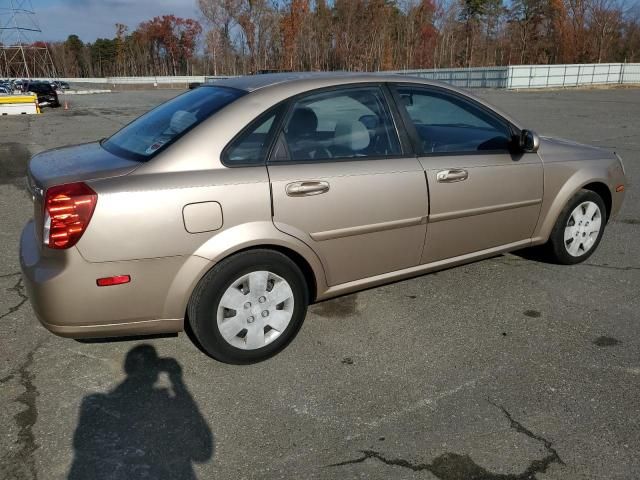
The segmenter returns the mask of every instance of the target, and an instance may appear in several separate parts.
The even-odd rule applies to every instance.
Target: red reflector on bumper
[[[625,189],[624,185],[618,185],[617,187],[616,185],[615,191],[618,193],[623,192]]]
[[[122,284],[129,283],[132,278],[128,275],[120,275],[116,276],[97,279],[96,283],[99,286],[109,286]]]

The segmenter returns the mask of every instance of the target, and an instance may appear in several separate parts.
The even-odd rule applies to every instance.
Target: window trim
[[[260,114],[251,121],[225,145],[221,153],[220,158],[222,165],[228,168],[232,168],[262,166],[266,165],[267,161],[270,157],[278,135],[281,129],[281,125],[284,114],[287,108],[286,100],[276,104]],[[262,158],[257,162],[234,162],[229,159],[229,152],[235,142],[246,134],[249,133],[274,113],[275,113],[275,118],[267,134],[266,140],[261,153]]]
[[[298,160],[293,159],[274,161],[272,155],[275,142],[271,145],[271,149],[267,158],[267,165],[285,165],[331,163],[359,161],[379,160],[400,159],[415,155],[411,144],[401,118],[395,108],[395,104],[389,94],[386,82],[358,82],[335,85],[308,90],[292,96],[282,102],[286,104],[286,112],[281,118],[281,123],[276,138],[284,133],[284,126],[292,114],[294,104],[301,99],[310,96],[327,92],[369,88],[374,88],[378,89],[387,108],[392,123],[392,127],[395,131],[400,149],[400,153],[392,155],[383,155],[360,157],[344,157]],[[285,142],[288,155],[289,150]]]
[[[504,125],[510,134],[511,142],[519,130],[509,121],[488,107],[461,93],[445,88],[436,86],[417,83],[397,82],[389,82],[388,85],[399,112],[409,136],[414,150],[419,158],[428,157],[479,155],[513,153],[513,149],[509,148],[502,149],[463,151],[439,152],[425,152],[422,147],[422,142],[413,121],[409,115],[407,109],[403,104],[398,89],[405,88],[411,88],[433,94],[452,97],[464,104],[465,103],[482,111],[497,121]]]
[[[381,85],[386,98],[387,103],[389,106],[396,130],[398,132],[402,150],[404,155],[403,158],[410,157],[410,156],[417,157],[417,152],[415,148],[401,112],[396,101],[392,90],[388,82]]]

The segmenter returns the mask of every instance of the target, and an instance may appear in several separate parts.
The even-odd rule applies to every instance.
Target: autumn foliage
[[[610,62],[640,62],[640,5],[622,0],[196,0],[205,23],[168,14],[141,23],[132,32],[123,24],[115,24],[115,37],[85,44],[76,35],[70,35],[67,41],[49,45],[59,71],[62,76],[158,75],[202,74],[233,75],[269,70],[343,70],[364,71],[525,64]]]
[[[173,15],[163,15],[141,23],[131,34],[126,25],[119,23],[115,25],[116,34],[114,39],[98,38],[94,43],[85,44],[75,35],[70,35],[65,42],[51,44],[50,48],[59,74],[64,77],[84,76],[171,75],[179,75],[193,72],[194,60],[202,30],[200,23],[196,20],[177,17]]]
[[[481,66],[538,63],[632,62],[640,60],[640,6],[628,9],[624,0],[281,0],[198,0],[198,4],[207,22],[208,39],[203,58],[203,71],[220,74],[241,74],[264,70],[379,70]]]

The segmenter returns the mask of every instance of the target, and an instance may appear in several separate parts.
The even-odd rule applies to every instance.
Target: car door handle
[[[450,183],[462,181],[466,180],[468,177],[468,171],[461,169],[450,169],[446,170],[442,170],[438,172],[436,178],[438,182],[443,183]]]
[[[300,181],[287,184],[285,190],[288,196],[308,196],[326,193],[330,187],[328,182],[322,181]]]

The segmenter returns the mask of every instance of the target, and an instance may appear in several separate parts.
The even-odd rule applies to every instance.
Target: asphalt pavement
[[[626,202],[618,219],[609,224],[598,251],[584,264],[569,267],[552,265],[509,254],[313,305],[299,335],[284,352],[265,362],[250,366],[230,366],[213,361],[198,350],[183,333],[176,337],[88,343],[55,337],[39,325],[28,302],[19,274],[18,243],[21,228],[32,215],[32,205],[24,187],[24,169],[30,155],[44,149],[99,139],[177,92],[172,90],[124,92],[70,97],[68,110],[47,108],[41,116],[0,117],[0,479],[118,478],[124,449],[128,458],[153,458],[148,464],[138,465],[138,478],[185,479],[432,479],[449,480],[640,479],[640,196],[636,184],[640,169],[640,88],[532,92],[483,91],[479,94],[538,132],[615,149],[624,158],[628,179]]]

